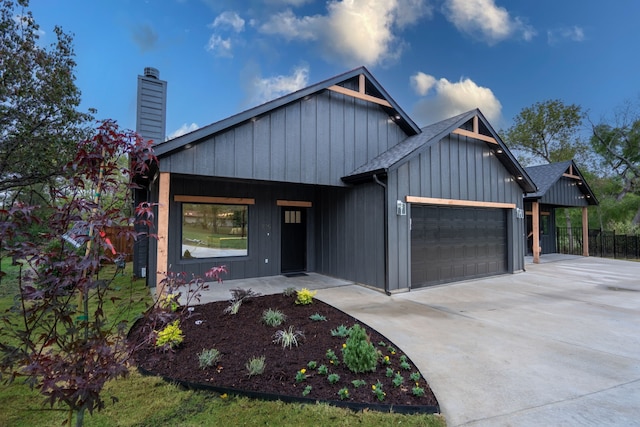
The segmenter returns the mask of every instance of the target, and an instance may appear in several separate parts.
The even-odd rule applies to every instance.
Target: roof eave
[[[420,129],[407,114],[400,107],[366,68],[362,66],[354,69],[265,103],[178,137],[158,144],[153,148],[157,157],[165,156],[190,144],[194,144],[219,132],[260,116],[268,112],[311,95],[328,90],[329,87],[348,80],[361,74],[365,74],[369,81],[392,107],[381,106],[404,132],[408,134],[418,134]]]

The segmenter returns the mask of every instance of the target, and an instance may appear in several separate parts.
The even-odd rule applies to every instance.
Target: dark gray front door
[[[300,272],[306,270],[306,209],[294,207],[282,207],[281,258],[281,273]]]
[[[507,243],[506,210],[500,209],[411,205],[412,228],[411,233],[411,261],[412,287],[420,287],[466,279],[505,273],[507,269]]]

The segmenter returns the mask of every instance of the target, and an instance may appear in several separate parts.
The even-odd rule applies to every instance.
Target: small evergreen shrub
[[[309,315],[310,320],[315,321],[327,321],[327,319],[325,316],[318,314],[320,313],[315,313],[310,316]]]
[[[299,305],[307,305],[312,303],[313,302],[313,298],[317,293],[317,291],[311,291],[306,288],[301,289],[303,290],[297,291],[297,297],[295,303]]]
[[[362,373],[375,371],[378,361],[379,356],[375,347],[371,342],[366,332],[359,324],[355,324],[352,328],[346,343],[342,350],[344,363],[353,373]]]
[[[198,354],[199,366],[201,369],[205,369],[214,365],[219,361],[221,357],[221,353],[215,348],[209,349],[203,349],[201,353]]]
[[[253,357],[246,363],[245,368],[247,369],[249,378],[250,377],[255,375],[259,375],[263,374],[265,367],[265,356],[261,356],[259,357]]]
[[[157,347],[167,347],[173,349],[180,345],[183,341],[184,337],[183,333],[179,326],[179,321],[177,318],[175,321],[169,324],[162,330],[157,333],[157,337],[156,344]]]
[[[349,334],[351,330],[352,329],[345,326],[345,325],[341,324],[336,328],[331,330],[330,332],[332,336],[337,337],[347,337]]]

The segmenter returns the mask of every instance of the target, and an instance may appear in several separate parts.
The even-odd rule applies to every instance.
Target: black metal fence
[[[609,231],[597,229],[588,229],[589,255],[603,257],[627,259],[640,259],[640,235],[625,235],[617,234],[613,231]],[[557,249],[557,253],[580,255],[583,253],[583,231],[581,227],[557,227],[556,239]]]

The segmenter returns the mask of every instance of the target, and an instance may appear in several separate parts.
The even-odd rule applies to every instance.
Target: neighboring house
[[[479,110],[473,110],[420,129],[363,66],[155,146],[159,164],[155,179],[148,183],[151,200],[159,204],[156,218],[158,241],[150,240],[148,262],[149,282],[153,287],[167,270],[190,272],[200,276],[213,265],[228,265],[230,279],[313,272],[349,280],[383,290],[387,293],[471,278],[522,271],[524,267],[525,239],[524,194],[537,191],[533,182]],[[198,229],[189,218],[196,214],[204,219]]]
[[[539,188],[536,192],[525,194],[525,207],[527,218],[527,254],[533,255],[535,263],[539,262],[540,254],[557,252],[557,242],[556,229],[557,223],[556,208],[567,208],[582,207],[582,214],[583,242],[582,247],[584,256],[589,256],[588,227],[588,206],[597,205],[598,201],[581,173],[573,161],[561,162],[541,165],[526,168],[527,172]]]

